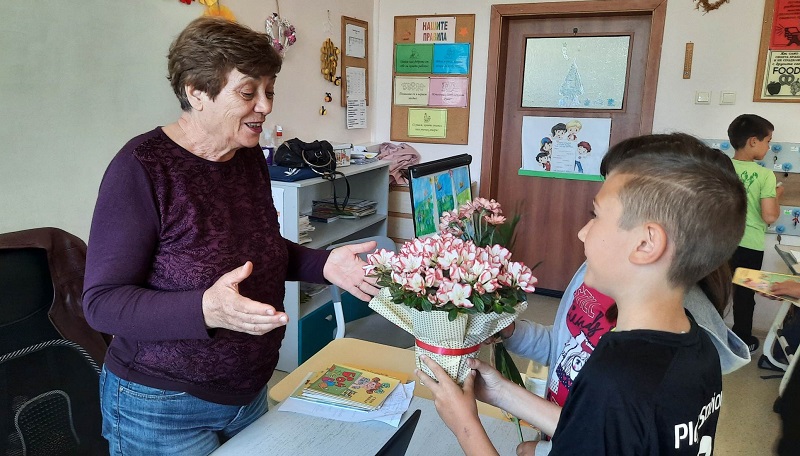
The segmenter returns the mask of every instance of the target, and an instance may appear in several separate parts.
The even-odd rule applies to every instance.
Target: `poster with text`
[[[762,34],[762,53],[766,45],[765,62],[759,62],[759,68],[763,68],[763,81],[760,74],[757,82],[760,86],[760,100],[790,101],[795,102],[800,101],[800,0],[770,0],[774,3],[771,24],[765,19],[763,33],[767,33],[768,37]]]
[[[546,117],[524,116],[523,120],[521,140],[522,164],[519,174],[524,175],[582,180],[602,180],[600,173],[600,163],[609,146],[611,125],[611,118]]]
[[[456,27],[456,18],[454,17],[439,17],[417,18],[416,20],[415,43],[452,43],[455,41]]]
[[[465,77],[455,78],[450,78],[432,77],[430,79],[429,106],[454,107],[467,107],[468,93],[469,79]]]

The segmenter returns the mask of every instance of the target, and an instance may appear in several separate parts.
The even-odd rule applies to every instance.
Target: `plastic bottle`
[[[275,130],[275,136],[274,147],[276,148],[280,146],[284,141],[283,136],[283,130],[281,126],[280,125],[276,125]]]
[[[273,163],[273,158],[275,149],[275,145],[271,129],[264,129],[262,133],[262,139],[261,144],[262,150],[264,154],[268,165],[271,166]]]
[[[526,379],[525,381],[526,389],[535,394],[543,398],[545,397],[547,390],[547,384],[548,368],[545,366],[531,360],[528,365],[526,372]]]

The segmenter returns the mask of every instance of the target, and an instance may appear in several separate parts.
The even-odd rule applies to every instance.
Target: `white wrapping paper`
[[[528,302],[520,302],[515,308],[515,313],[492,314],[461,314],[453,321],[448,321],[448,312],[442,311],[422,312],[404,305],[394,303],[388,288],[384,288],[369,302],[369,307],[421,341],[432,346],[450,349],[462,349],[478,345],[488,338],[507,326],[517,318],[518,314],[526,309]],[[438,363],[459,385],[463,383],[470,371],[465,359],[478,357],[479,349],[470,354],[453,356],[434,353],[415,345],[416,363],[417,367],[435,379],[432,372],[420,361],[419,356],[425,354]]]

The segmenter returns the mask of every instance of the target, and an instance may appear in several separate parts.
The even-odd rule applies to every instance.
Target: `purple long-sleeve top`
[[[227,162],[210,162],[186,151],[157,128],[131,140],[113,159],[103,177],[94,213],[88,246],[83,301],[85,315],[92,328],[115,336],[105,359],[106,368],[122,378],[156,388],[186,392],[202,399],[222,404],[241,405],[251,402],[272,376],[285,330],[282,326],[260,337],[223,329],[207,329],[202,310],[202,295],[222,275],[252,260],[254,272],[238,286],[242,295],[282,310],[286,279],[324,283],[322,271],[329,252],[306,248],[282,238],[272,197],[267,165],[260,148],[241,149]]]

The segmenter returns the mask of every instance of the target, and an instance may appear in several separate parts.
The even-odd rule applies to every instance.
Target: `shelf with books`
[[[310,222],[314,229],[311,235],[312,241],[303,245],[312,248],[323,249],[332,244],[377,235],[386,235],[387,229],[389,182],[388,161],[378,161],[364,165],[353,165],[337,169],[346,175],[350,188],[350,198],[376,201],[376,213],[356,219],[339,219],[330,223]],[[314,354],[305,350],[301,353],[300,347],[320,347],[332,339],[333,333],[326,330],[300,330],[304,328],[311,328],[325,326],[320,322],[302,325],[301,319],[315,318],[318,312],[323,319],[325,312],[321,312],[330,301],[330,293],[322,293],[305,304],[300,305],[300,290],[297,282],[287,282],[284,306],[289,318],[277,368],[284,371],[292,371],[309,356]],[[334,197],[334,191],[340,202],[346,193],[344,178],[338,177],[333,183],[320,177],[294,182],[271,182],[276,206],[281,208],[281,228],[285,239],[297,242],[300,234],[299,217],[312,211],[314,201]]]

